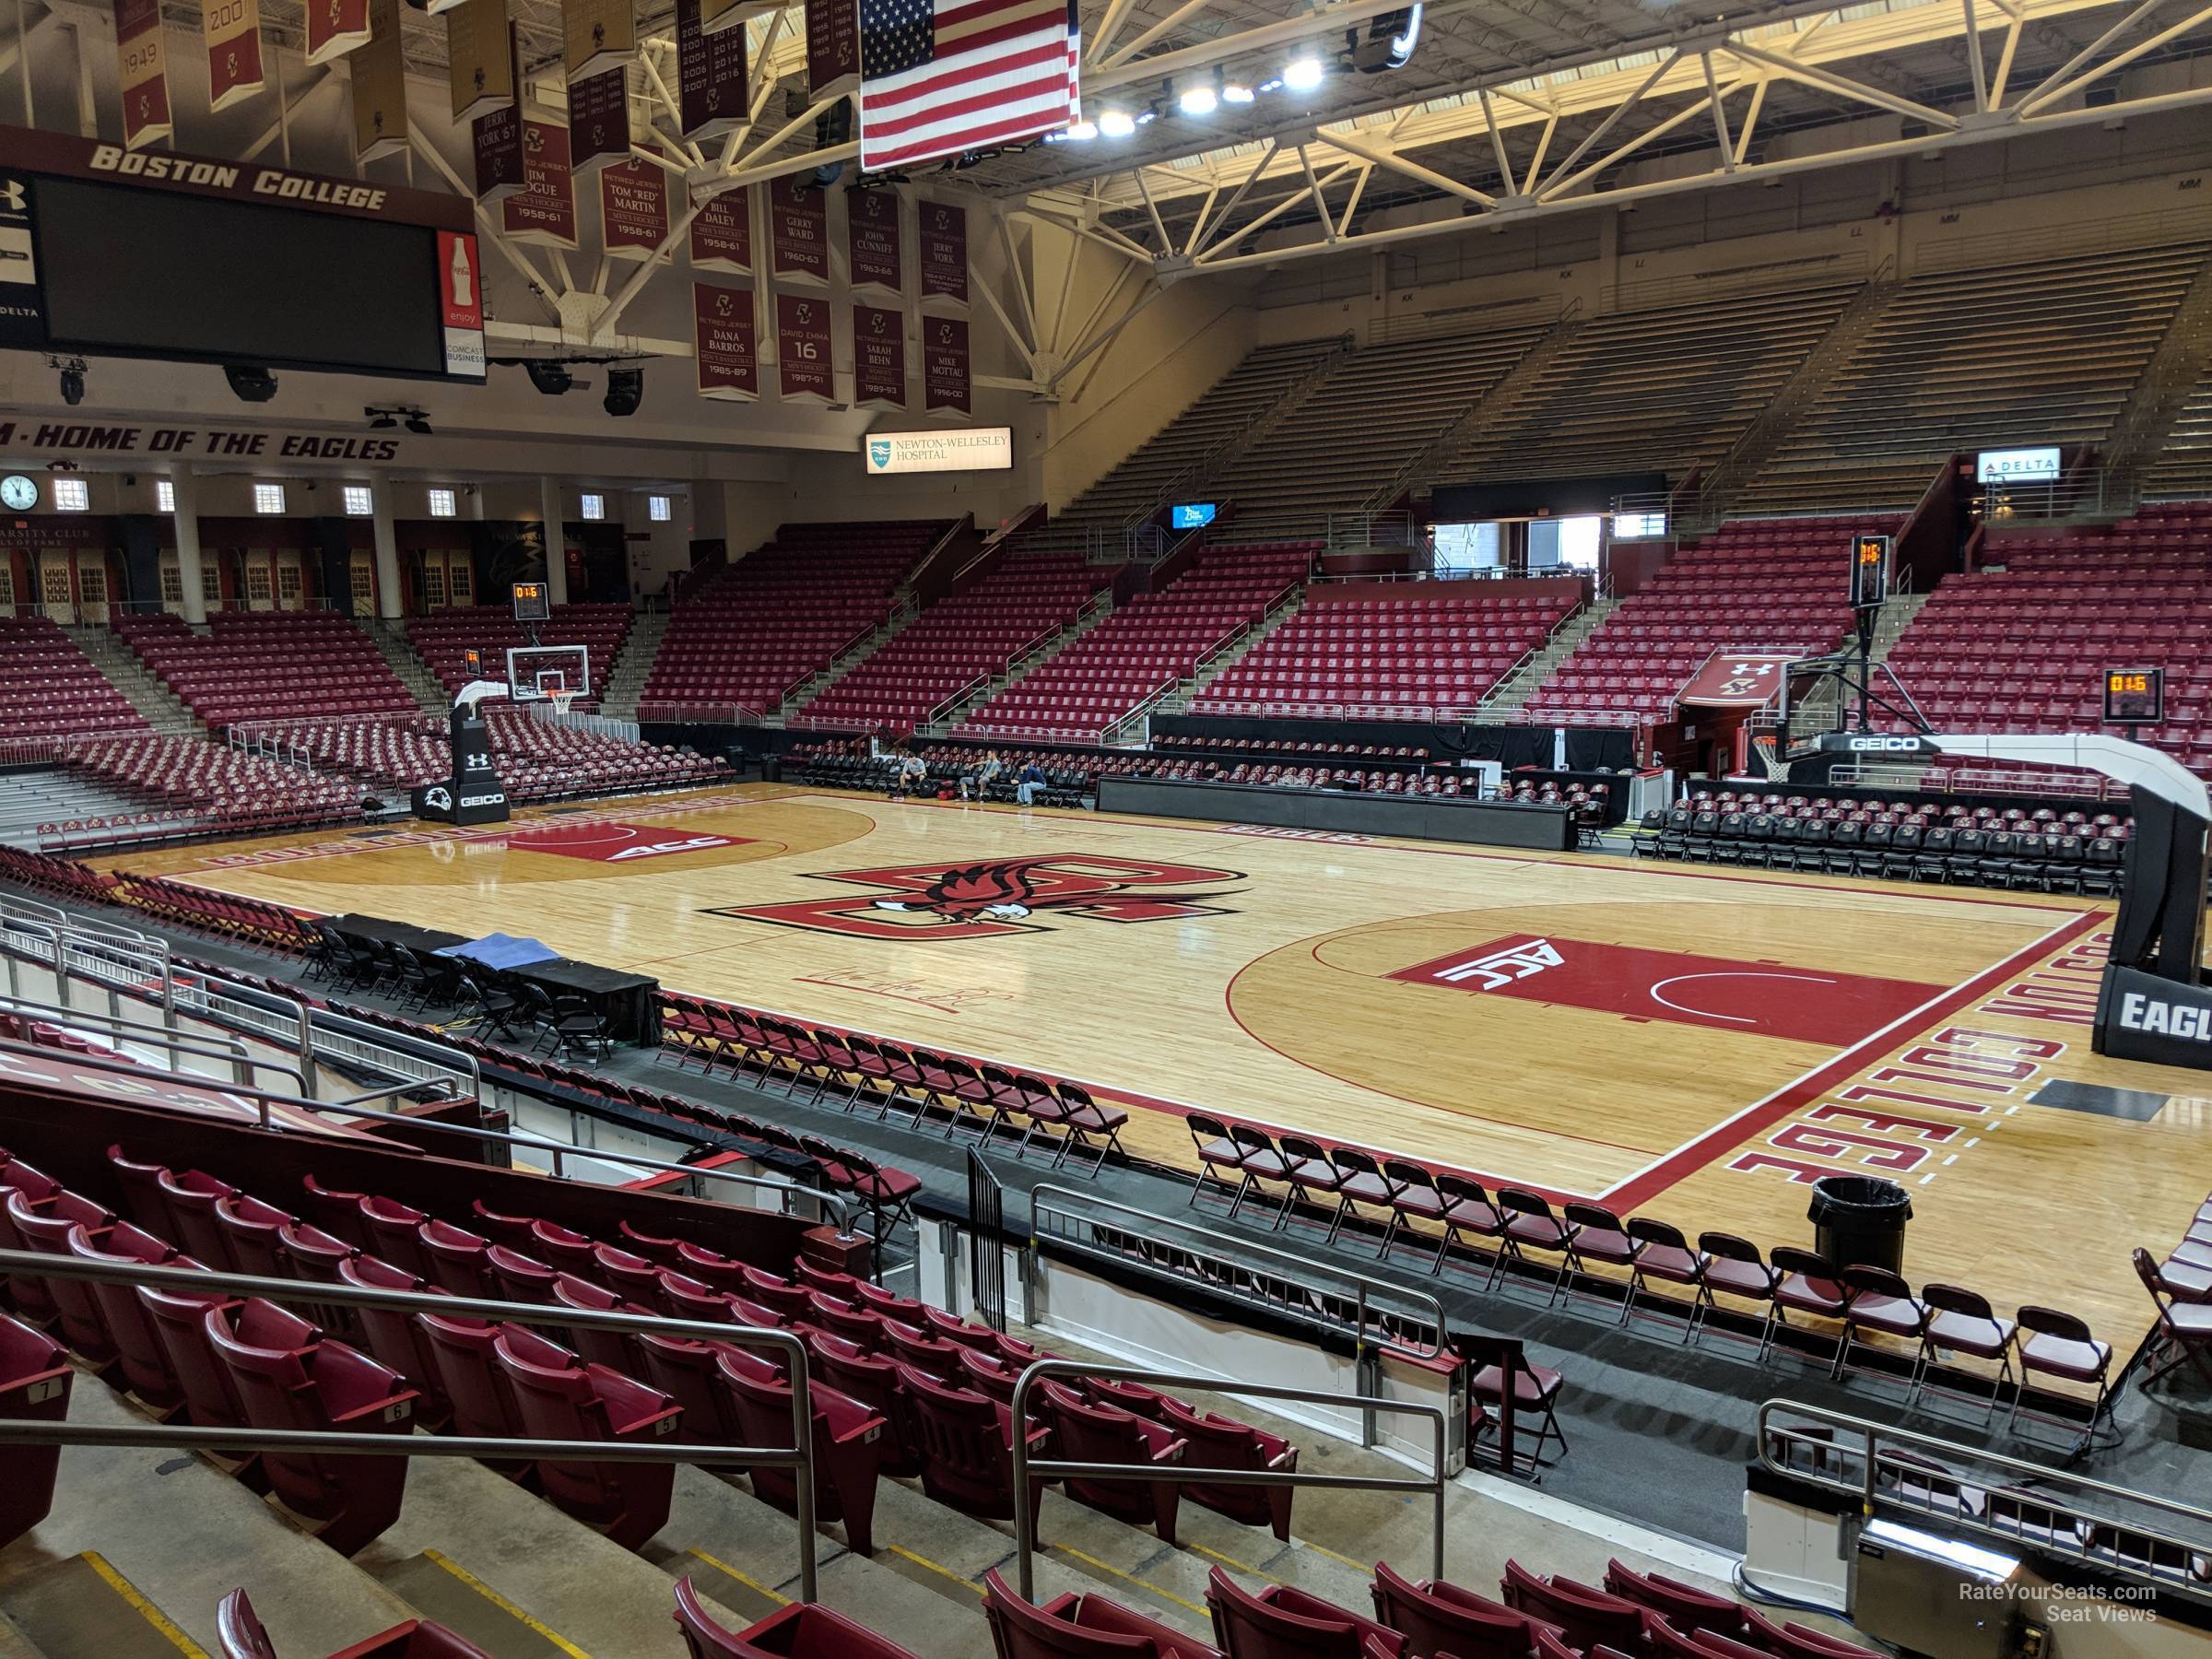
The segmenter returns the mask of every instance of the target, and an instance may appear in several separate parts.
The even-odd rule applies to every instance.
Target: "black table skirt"
[[[555,958],[506,970],[488,971],[471,963],[475,971],[505,982],[535,983],[552,995],[580,995],[606,1019],[610,1034],[617,1042],[642,1046],[658,1044],[658,1026],[654,1002],[659,982],[648,977],[562,958]],[[351,914],[333,918],[327,925],[348,941],[364,945],[401,945],[426,955],[468,942],[467,936],[373,917]]]

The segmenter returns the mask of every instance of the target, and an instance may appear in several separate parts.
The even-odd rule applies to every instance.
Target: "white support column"
[[[171,472],[173,505],[172,521],[182,591],[182,615],[187,623],[195,627],[206,624],[206,609],[203,586],[203,560],[199,529],[196,476],[184,466],[175,465]]]
[[[560,481],[550,476],[540,476],[541,511],[545,522],[546,579],[549,602],[555,606],[569,603],[566,563],[565,520]]]
[[[371,521],[377,594],[377,615],[385,620],[397,620],[403,616],[403,595],[392,500],[392,485],[389,475],[379,470],[371,473]]]

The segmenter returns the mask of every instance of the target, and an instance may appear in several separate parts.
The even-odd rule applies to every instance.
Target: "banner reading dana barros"
[[[700,395],[727,401],[755,401],[759,395],[759,382],[753,289],[747,288],[694,281],[695,351]]]
[[[919,472],[946,472],[1006,469],[1013,465],[1010,428],[999,427],[909,432],[871,432],[862,441],[866,471],[870,476]]]

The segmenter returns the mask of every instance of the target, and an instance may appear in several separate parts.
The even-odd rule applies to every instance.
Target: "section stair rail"
[[[218,1289],[288,1303],[308,1302],[453,1314],[502,1323],[666,1335],[777,1352],[792,1385],[792,1445],[753,1448],[663,1442],[353,1433],[316,1430],[60,1423],[0,1418],[0,1445],[61,1445],[229,1451],[286,1450],[338,1454],[504,1459],[527,1451],[533,1460],[766,1466],[794,1470],[799,1556],[800,1601],[817,1601],[815,1484],[809,1357],[804,1343],[789,1331],[640,1313],[270,1277],[0,1250],[0,1272],[188,1291]]]

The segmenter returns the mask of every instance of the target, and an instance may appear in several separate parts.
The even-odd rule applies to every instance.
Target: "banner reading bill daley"
[[[700,396],[727,401],[755,401],[759,393],[753,290],[749,288],[694,282],[695,359]]]
[[[125,147],[134,149],[169,137],[172,129],[159,0],[115,0],[115,24]]]
[[[753,267],[751,220],[751,186],[745,186],[712,196],[701,206],[689,229],[688,258],[694,270],[749,275]]]
[[[265,84],[257,0],[202,0],[203,30],[208,59],[211,113],[261,92]]]

